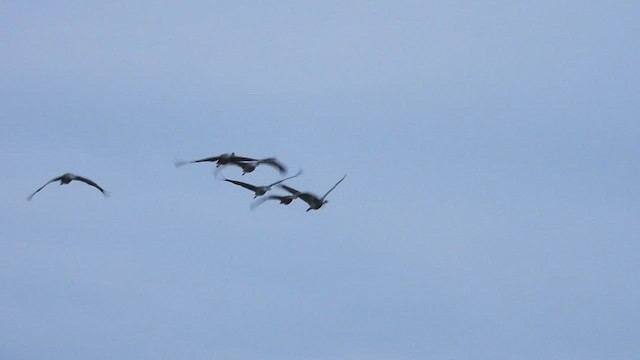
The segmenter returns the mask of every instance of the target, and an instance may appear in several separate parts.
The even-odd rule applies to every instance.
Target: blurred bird
[[[230,154],[226,153],[216,156],[190,161],[179,161],[175,162],[175,167],[180,167],[190,163],[211,162],[217,162],[216,168],[222,165],[225,165],[242,161],[258,161],[255,159],[246,157],[236,156],[234,152]]]
[[[68,184],[72,181],[75,180],[83,182],[96,188],[106,197],[110,197],[110,193],[98,185],[93,181],[87,178],[72,174],[73,173],[66,173],[62,175],[52,179],[45,184],[28,197],[27,200],[30,201],[36,193],[37,193],[49,184],[53,182],[60,181],[60,185]]]
[[[275,200],[279,200],[279,204],[287,205],[291,203],[291,202],[299,196],[295,195],[270,195],[261,198],[253,202],[250,206],[251,210],[253,210],[260,205],[265,202],[265,201],[274,199]]]
[[[339,181],[320,198],[319,199],[316,195],[309,192],[301,192],[284,184],[279,186],[282,188],[306,202],[310,207],[305,211],[316,210],[320,208],[329,201],[325,199],[333,189],[334,190],[346,177],[346,173]]]
[[[254,192],[254,198],[258,197],[263,195],[270,190],[272,186],[276,185],[292,178],[294,178],[302,174],[302,169],[297,174],[280,180],[265,186],[258,186],[235,180],[225,179],[223,180],[245,188]]]
[[[275,158],[271,157],[273,158],[268,158],[250,161],[244,161],[234,162],[229,165],[235,165],[241,167],[243,171],[242,175],[249,173],[255,170],[259,165],[264,164],[268,165],[273,167],[279,171],[281,175],[285,175],[287,171],[286,167]]]

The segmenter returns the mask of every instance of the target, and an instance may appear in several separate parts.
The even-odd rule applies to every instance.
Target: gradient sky
[[[0,7],[0,158],[4,166],[0,200],[0,359],[637,359],[640,352],[640,171],[640,4],[636,1],[348,1],[295,2],[219,1],[4,1]],[[346,173],[347,179],[331,193],[327,206],[309,213],[300,201],[285,207],[271,201],[250,212],[251,192],[215,179],[210,163],[175,168],[172,163],[231,152],[252,157],[278,156],[293,172],[304,168],[304,174],[288,185],[322,194]],[[24,199],[46,181],[67,171],[90,177],[113,194],[107,199],[85,184],[49,185],[29,203]],[[241,178],[238,169],[226,168],[225,176],[262,185],[279,179],[277,171],[263,167]]]

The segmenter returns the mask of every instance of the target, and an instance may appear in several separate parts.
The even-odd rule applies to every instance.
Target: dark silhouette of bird
[[[235,165],[240,167],[243,171],[242,175],[249,173],[255,170],[259,165],[264,164],[268,165],[275,168],[279,171],[281,175],[285,175],[287,171],[286,167],[280,162],[276,158],[270,157],[272,158],[268,158],[250,161],[244,161],[234,162],[229,165]]]
[[[52,179],[46,183],[27,198],[27,200],[31,200],[35,194],[42,190],[44,187],[53,182],[60,181],[60,185],[68,184],[74,180],[83,182],[96,188],[106,197],[110,196],[109,192],[105,190],[93,181],[87,178],[70,173],[66,173],[62,175]]]
[[[197,160],[189,161],[179,161],[175,162],[175,167],[180,167],[190,163],[211,162],[215,162],[217,163],[216,167],[242,161],[257,161],[256,159],[245,157],[240,156],[236,156],[234,152],[230,154],[226,153],[216,156],[209,157]]]
[[[271,195],[263,197],[253,202],[250,206],[251,210],[253,210],[257,207],[263,203],[268,200],[279,200],[279,203],[283,205],[287,205],[291,203],[291,202],[299,196],[296,195]]]
[[[298,197],[307,203],[310,207],[305,211],[316,210],[320,208],[329,201],[325,199],[333,189],[334,190],[346,177],[346,173],[339,181],[320,198],[316,195],[309,192],[302,192],[283,184],[279,186],[284,189],[293,195]]]
[[[225,179],[223,180],[245,188],[254,192],[254,198],[258,197],[263,195],[270,190],[272,186],[282,183],[282,182],[296,177],[302,174],[302,169],[297,174],[277,181],[268,185],[261,186],[257,186],[236,180]]]

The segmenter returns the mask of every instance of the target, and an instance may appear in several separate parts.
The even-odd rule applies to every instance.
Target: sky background
[[[201,1],[5,1],[0,4],[0,154],[4,184],[0,189],[0,359],[637,359],[640,352],[640,170],[640,2],[631,1]],[[304,168],[304,175],[286,183],[321,195],[346,173],[347,179],[331,193],[327,206],[309,213],[299,200],[286,207],[270,201],[250,212],[251,192],[215,179],[210,163],[174,168],[175,160],[191,160],[229,152],[252,157],[276,156],[294,172]],[[25,198],[48,180],[68,171],[88,177],[113,193],[108,200],[85,184],[49,185],[29,203]],[[281,178],[272,168],[263,167],[241,178],[239,168],[223,169],[224,176],[262,185]]]

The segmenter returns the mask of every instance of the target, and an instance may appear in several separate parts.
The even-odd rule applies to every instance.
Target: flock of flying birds
[[[300,176],[303,170],[299,170],[295,175],[284,178],[267,185],[254,185],[241,181],[224,178],[225,181],[252,191],[254,194],[254,199],[261,197],[253,202],[250,207],[252,210],[263,203],[268,200],[278,200],[280,204],[287,205],[299,198],[309,205],[307,211],[320,209],[324,204],[328,203],[327,196],[345,179],[346,174],[336,183],[321,197],[309,192],[302,192],[295,189],[282,183],[287,180]],[[242,175],[253,172],[259,165],[267,165],[279,171],[282,176],[286,175],[288,169],[274,157],[259,159],[240,156],[236,156],[233,152],[196,160],[175,162],[175,167],[180,167],[187,164],[208,162],[216,163],[216,169],[214,173],[217,178],[221,169],[227,166],[236,166],[242,169]],[[51,183],[59,181],[61,185],[68,184],[73,181],[80,181],[96,188],[107,198],[111,194],[90,179],[70,173],[66,173],[50,180],[29,196],[26,200],[31,200],[35,194]],[[285,195],[272,194],[263,196],[268,192],[276,185],[287,192]]]

